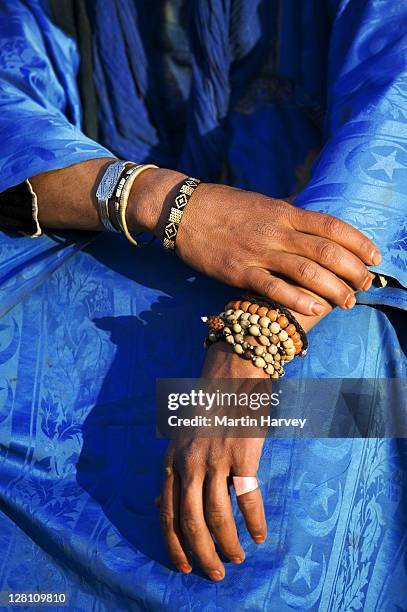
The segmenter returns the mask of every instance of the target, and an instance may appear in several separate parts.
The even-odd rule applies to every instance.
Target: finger
[[[304,315],[321,315],[329,311],[329,307],[321,301],[317,301],[316,299],[300,289],[274,276],[265,269],[252,267],[246,270],[245,278],[247,289],[282,304],[286,307]]]
[[[179,524],[179,514],[180,492],[179,476],[170,468],[167,466],[165,479],[161,496],[160,509],[160,519],[161,527],[167,547],[170,558],[173,564],[183,573],[189,573],[192,569],[191,565],[188,559],[186,551],[183,545]]]
[[[206,522],[214,536],[222,553],[226,556],[234,563],[238,564],[244,561],[245,555],[239,541],[231,504],[227,483],[227,475],[222,475],[217,473],[207,477],[205,484],[205,514]]]
[[[333,241],[340,245],[352,253],[368,265],[378,265],[382,259],[379,251],[373,242],[362,233],[351,225],[331,215],[312,211],[308,211],[297,208],[295,213],[292,217],[292,221],[295,228],[299,231]]]
[[[181,491],[181,500],[180,523],[181,529],[189,547],[192,551],[202,569],[212,580],[217,581],[222,580],[225,574],[224,566],[216,552],[214,543],[205,521],[203,506],[203,480],[196,478],[188,481],[183,480]]]
[[[239,508],[243,515],[249,532],[254,541],[259,544],[265,541],[267,534],[267,528],[263,504],[260,488],[258,488],[253,491],[237,496],[237,501]]]
[[[313,236],[306,234],[297,234],[290,243],[289,249],[292,254],[296,254],[312,260],[332,272],[338,277],[348,283],[357,290],[365,290],[371,281],[369,272],[364,263],[355,255],[343,247],[330,240]]]
[[[273,272],[281,274],[288,277],[302,287],[310,290],[327,300],[331,303],[345,308],[345,304],[349,295],[353,296],[354,290],[341,279],[331,272],[314,261],[300,256],[287,253],[276,254],[273,258]],[[369,287],[372,281],[369,278]]]

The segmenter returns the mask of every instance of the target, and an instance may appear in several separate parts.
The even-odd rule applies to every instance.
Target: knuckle
[[[271,299],[277,298],[281,285],[280,281],[273,277],[271,277],[271,278],[264,282],[264,284],[262,288],[266,296],[270,298]]]
[[[318,276],[318,268],[313,262],[309,261],[302,261],[299,266],[299,273],[302,280],[308,282],[312,282],[316,280]]]
[[[342,237],[345,232],[346,226],[342,223],[340,219],[330,215],[327,215],[324,221],[324,230],[327,236],[335,238]]]
[[[180,525],[182,532],[190,536],[194,536],[198,534],[201,530],[201,525],[199,521],[193,516],[186,515],[181,518]]]
[[[225,515],[224,508],[220,507],[210,507],[207,511],[207,520],[210,527],[214,530],[218,530],[223,528],[226,524],[226,520]]]
[[[252,511],[256,509],[257,509],[258,503],[257,499],[249,494],[247,494],[240,497],[240,504],[242,508],[246,511]]]
[[[174,516],[171,512],[164,510],[160,512],[160,521],[161,527],[164,533],[169,533],[167,532],[173,531],[174,523]]]
[[[257,238],[266,238],[273,241],[279,241],[281,234],[281,232],[279,228],[276,224],[267,222],[268,221],[261,221],[263,222],[258,222],[254,229],[255,229],[254,233]]]
[[[325,241],[320,241],[317,246],[316,250],[316,254],[319,261],[324,264],[331,264],[339,260],[339,255],[337,247],[331,242]]]

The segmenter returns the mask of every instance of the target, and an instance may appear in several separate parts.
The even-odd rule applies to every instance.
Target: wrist
[[[158,168],[156,169],[149,169],[142,173],[136,180],[131,190],[129,200],[127,211],[127,218],[129,227],[131,231],[147,231],[155,235],[156,237],[161,238],[173,199],[180,183],[184,180],[186,175],[176,171]]]

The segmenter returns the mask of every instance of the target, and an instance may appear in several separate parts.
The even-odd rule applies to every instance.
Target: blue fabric
[[[187,577],[173,572],[165,551],[153,499],[159,491],[165,442],[154,437],[155,376],[198,376],[202,362],[200,313],[215,311],[234,291],[199,275],[157,247],[138,251],[117,236],[65,233],[32,239],[0,234],[0,541],[0,591],[68,591],[71,610],[311,610],[403,610],[407,596],[405,502],[406,446],[403,440],[266,440],[259,473],[266,507],[269,539],[259,548],[250,541],[238,511],[235,515],[248,560],[241,566],[228,565],[223,583],[212,584],[197,570]],[[183,2],[151,3],[156,10],[163,7],[166,47],[154,51],[151,30],[144,28],[147,2],[93,2],[94,45],[100,59],[94,74],[101,100],[102,146],[89,140],[80,132],[80,105],[74,77],[78,58],[74,43],[51,24],[45,2],[14,0],[0,3],[1,190],[39,172],[110,153],[154,159],[216,180],[226,164],[230,183],[282,196],[293,192],[299,170],[310,151],[324,145],[310,182],[297,199],[298,205],[325,210],[351,221],[376,238],[385,259],[378,269],[406,283],[406,172],[404,132],[406,120],[404,3],[364,2],[285,2],[280,6],[278,30],[274,2],[193,2],[184,26]],[[366,302],[349,312],[336,311],[311,332],[309,357],[293,362],[289,376],[332,377],[406,377],[407,371],[406,290],[369,290]],[[150,67],[161,65],[169,82],[152,89]],[[191,37],[194,51],[190,66],[177,63]],[[172,151],[170,121],[178,114],[181,133]],[[188,333],[181,339],[176,321],[187,321]],[[158,102],[172,98],[167,118]],[[325,131],[318,120],[327,103]],[[171,93],[179,88],[184,92],[175,102]],[[114,69],[116,91],[109,82]]]

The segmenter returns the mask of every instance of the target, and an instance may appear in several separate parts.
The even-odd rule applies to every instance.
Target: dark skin
[[[345,309],[353,307],[355,290],[368,290],[372,282],[367,266],[380,264],[381,256],[373,242],[353,227],[331,216],[298,209],[286,200],[276,199],[222,185],[206,184],[198,187],[184,213],[177,237],[177,254],[189,265],[218,280],[268,297],[291,309],[305,330],[309,330],[336,305]],[[239,542],[230,504],[227,482],[228,475],[256,476],[263,443],[262,438],[192,438],[171,444],[166,457],[164,482],[161,499],[161,523],[171,560],[180,571],[189,572],[192,568],[189,551],[212,580],[222,580],[225,568],[214,548],[212,533],[222,551],[234,564],[244,561],[244,552]],[[39,221],[43,227],[92,230],[101,230],[95,199],[96,186],[112,158],[99,158],[30,178],[39,202]],[[131,191],[127,212],[127,222],[131,231],[147,230],[161,238],[171,202],[186,175],[171,170],[149,169],[138,177]],[[217,344],[209,349],[202,376],[206,378],[250,378],[267,375],[233,353],[227,345]],[[261,544],[266,536],[266,525],[260,490],[239,496],[238,503],[254,541]]]
[[[193,552],[193,557],[211,579],[215,581],[223,580],[225,573],[225,567],[215,549],[212,533],[221,552],[233,563],[238,564],[244,562],[245,554],[239,541],[228,488],[229,475],[256,476],[263,444],[263,438],[232,438],[225,433],[225,437],[207,438],[198,436],[171,442],[166,454],[162,494],[159,499],[161,524],[171,560],[182,573],[192,572],[192,559],[189,551]],[[202,374],[203,378],[241,378],[268,377],[265,373],[233,353],[232,349],[225,343],[217,343],[208,350]],[[257,544],[263,543],[268,535],[260,488],[237,497],[239,508],[244,517],[248,531]],[[309,316],[293,313],[307,333],[324,317]],[[327,314],[331,307],[326,303]]]
[[[223,185],[205,184],[198,187],[185,211],[177,239],[177,253],[187,263],[196,269],[227,284],[243,288],[268,297],[304,315],[323,315],[326,301],[343,308],[351,308],[355,302],[353,294],[355,290],[365,290],[370,287],[371,281],[366,266],[380,264],[381,257],[373,242],[353,227],[331,216],[299,209],[285,200],[277,199]],[[95,201],[95,186],[112,158],[100,158],[32,177],[31,181],[40,203],[39,220],[44,227],[95,230],[101,229]],[[186,175],[171,170],[149,169],[138,177],[132,189],[127,214],[127,221],[131,230],[147,230],[161,238],[172,197]],[[301,288],[309,289],[313,294],[305,293]]]

